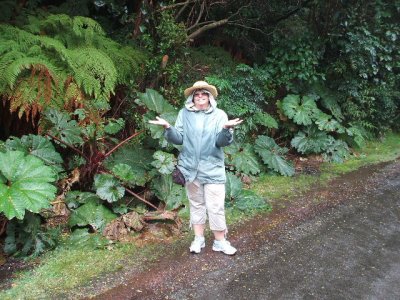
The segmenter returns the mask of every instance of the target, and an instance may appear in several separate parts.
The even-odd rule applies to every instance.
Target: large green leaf
[[[73,211],[70,217],[69,224],[71,227],[76,226],[83,226],[90,225],[93,229],[98,230],[102,230],[106,224],[117,217],[116,215],[103,205],[98,203],[94,200],[91,200],[86,203]]]
[[[146,89],[146,93],[138,93],[138,99],[136,99],[136,103],[140,105],[145,106],[150,110],[156,112],[157,114],[161,114],[169,112],[173,112],[176,111],[176,108],[166,101],[163,96],[156,91],[152,89]]]
[[[345,118],[344,117],[342,113],[341,108],[337,100],[339,97],[333,92],[326,87],[326,85],[323,85],[319,83],[315,83],[311,85],[313,89],[316,93],[321,98],[320,102],[324,108],[328,109],[332,114],[335,118],[337,120],[341,121]]]
[[[14,137],[9,138],[6,142],[6,148],[10,150],[15,150],[23,152],[26,154],[30,154],[37,157],[41,159],[45,164],[54,168],[57,173],[63,170],[62,164],[63,160],[60,154],[56,151],[54,146],[49,140],[42,136],[38,135],[31,135],[25,135],[20,138]]]
[[[126,164],[131,167],[133,175],[133,179],[129,182],[139,186],[143,186],[151,179],[149,172],[152,168],[151,164],[153,160],[153,150],[145,149],[141,147],[134,143],[131,143],[120,148],[104,161],[105,166],[109,169],[113,169],[115,165],[122,164]]]
[[[166,209],[171,210],[179,207],[185,202],[186,198],[186,194],[185,189],[181,186],[173,183],[171,175],[164,175],[156,178],[152,181],[152,188],[154,191],[156,196],[162,201],[166,204]]]
[[[262,125],[268,128],[273,128],[277,129],[278,128],[278,124],[276,120],[269,114],[264,112],[256,112],[253,117],[255,123],[261,125]]]
[[[162,148],[166,148],[170,145],[166,140],[164,137],[164,129],[162,126],[150,124],[148,121],[150,120],[154,120],[155,118],[158,114],[157,114],[153,112],[147,112],[144,116],[143,114],[143,119],[146,129],[147,127],[150,131],[151,137],[154,139],[159,140],[159,143]],[[169,112],[158,115],[162,118],[166,120],[171,124],[175,124],[175,123],[178,113],[177,111],[172,111],[174,112]],[[180,148],[176,146],[178,145],[174,145],[175,148]]]
[[[0,211],[9,219],[16,217],[19,219],[23,219],[26,210],[37,213],[42,209],[50,206],[50,202],[55,196],[57,189],[51,184],[55,179],[55,172],[49,167],[44,165],[43,161],[34,156],[30,155],[25,156],[24,152],[18,151],[8,151],[4,153],[0,153],[0,180]]]
[[[316,118],[315,123],[318,127],[319,130],[327,131],[328,132],[335,132],[342,133],[346,130],[345,129],[340,123],[331,116],[322,112],[316,114]]]
[[[272,138],[265,136],[258,136],[255,142],[254,150],[260,155],[264,163],[270,168],[284,176],[291,176],[295,174],[294,167],[288,162],[287,162],[283,156],[288,152],[288,149],[286,148],[279,147]]]
[[[132,184],[134,184],[135,179],[135,175],[131,167],[131,166],[121,163],[113,166],[112,170],[113,174],[123,181]]]
[[[178,110],[167,101],[165,100],[163,96],[156,91],[151,89],[146,89],[146,93],[138,93],[138,99],[136,99],[136,103],[140,105],[145,106],[149,111],[143,116],[143,120],[146,128],[150,130],[152,138],[159,140],[160,145],[163,149],[168,146],[168,143],[163,136],[164,128],[161,126],[151,124],[147,121],[155,119],[156,116],[160,116],[162,118],[166,120],[171,124],[174,124],[178,114]]]
[[[301,153],[305,154],[316,153],[322,153],[325,148],[327,144],[330,140],[326,132],[320,131],[314,127],[310,127],[303,131],[298,132],[296,136],[292,139],[291,144],[296,149]]]
[[[365,146],[366,140],[368,136],[367,132],[363,127],[358,124],[349,123],[350,127],[345,129],[345,131],[347,135],[347,139],[350,139],[350,143],[355,145],[361,148]]]
[[[120,118],[115,120],[111,119],[108,120],[108,124],[104,127],[104,131],[109,134],[115,134],[119,132],[120,130],[124,128],[125,124],[125,123],[124,119]]]
[[[60,228],[51,228],[45,229],[41,224],[40,216],[38,214],[26,213],[23,220],[14,219],[8,222],[7,227],[7,236],[5,240],[4,250],[7,255],[24,256],[30,255],[35,257],[47,250],[55,247],[60,239]]]
[[[71,145],[83,145],[83,140],[81,136],[82,131],[78,124],[75,120],[71,120],[70,116],[66,113],[60,112],[54,109],[49,109],[44,112],[44,116],[52,125],[49,131],[50,134],[54,136]]]
[[[237,176],[230,172],[227,172],[225,187],[226,187],[226,195],[225,197],[228,204],[230,201],[234,201],[240,193],[242,189],[243,185],[241,181]]]
[[[303,96],[301,99],[299,95],[291,94],[287,96],[282,100],[282,108],[284,113],[297,124],[302,125],[312,125],[314,115],[319,112],[319,110],[316,105],[315,100],[311,97],[307,96]]]
[[[156,151],[153,155],[154,161],[152,162],[152,166],[153,166],[157,169],[159,173],[166,175],[167,174],[171,174],[173,171],[175,167],[175,159],[174,155],[166,152],[160,151]]]
[[[335,140],[332,136],[330,140],[330,141],[327,145],[325,151],[325,153],[323,153],[324,160],[327,161],[339,163],[343,163],[349,156],[350,154],[348,146],[345,141],[339,140]]]
[[[111,203],[116,201],[120,199],[124,196],[125,192],[125,188],[121,186],[119,182],[113,175],[109,174],[96,174],[94,178],[94,185],[96,190],[96,194],[102,199],[107,201]]]
[[[81,248],[90,250],[95,249],[104,249],[108,244],[109,246],[109,241],[99,233],[89,233],[89,228],[76,228],[72,233],[63,245],[70,247],[73,249]]]
[[[235,143],[230,146],[225,148],[224,150],[227,155],[227,159],[228,165],[233,165],[235,169],[242,173],[255,175],[261,172],[260,165],[258,161],[257,157],[251,144],[246,144],[242,145]]]
[[[95,201],[99,204],[102,200],[95,194],[90,192],[75,191],[72,191],[68,192],[65,198],[66,203],[70,209],[74,209],[80,206],[80,204],[84,204],[90,201]]]

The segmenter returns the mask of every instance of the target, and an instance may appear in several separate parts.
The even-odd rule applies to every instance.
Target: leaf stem
[[[88,157],[81,151],[70,144],[65,142],[62,140],[48,133],[46,133],[46,136],[48,136],[57,141],[65,145],[73,150],[79,154],[87,160],[88,160]]]
[[[158,211],[160,210],[154,205],[148,201],[132,191],[126,187],[124,185],[124,187],[128,193],[129,193],[137,198],[148,205],[152,207]]]
[[[131,190],[124,185],[125,184],[120,183],[126,190],[129,193],[141,201],[145,203],[153,208],[158,211],[159,211],[159,207],[158,209],[155,205],[148,201],[144,198],[140,196],[136,193]],[[107,170],[103,170],[98,173],[103,174],[109,174],[115,177],[119,180],[121,181],[123,180],[111,172]]]
[[[118,144],[105,154],[104,158],[106,158],[110,155],[116,150],[124,144],[133,138],[140,134],[144,132],[144,130],[140,130],[142,131],[137,132],[130,136],[129,137]]]

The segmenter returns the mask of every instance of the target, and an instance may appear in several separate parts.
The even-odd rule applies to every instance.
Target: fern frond
[[[13,40],[6,40],[0,39],[1,43],[0,44],[0,56],[4,55],[3,54],[7,53],[11,50],[16,49],[18,48],[18,44]]]
[[[74,77],[79,86],[82,88],[87,95],[93,95],[97,98],[104,98],[108,100],[108,98],[113,91],[117,81],[117,71],[112,60],[105,53],[93,48],[79,48],[70,51],[70,57],[72,58],[70,62],[75,74]]]
[[[19,50],[23,52],[27,52],[31,46],[37,44],[40,37],[24,30],[8,25],[0,25],[0,39],[5,41],[9,41],[10,40],[15,42],[15,48],[8,50]]]
[[[83,108],[84,104],[85,97],[81,89],[78,84],[74,81],[72,77],[70,76],[66,81],[64,85],[64,98],[65,102],[64,107],[67,111],[73,111],[78,108]]]
[[[41,23],[41,30],[51,37],[60,40],[62,40],[67,47],[90,46],[95,46],[95,41],[100,37],[105,37],[105,32],[95,20],[85,17],[78,16],[72,18],[64,14],[58,15],[50,15]]]
[[[5,54],[1,56],[0,61],[0,93],[4,93],[5,89],[9,86],[12,86],[16,79],[16,77],[11,74],[6,74],[6,69],[15,61],[25,58],[25,54],[17,51],[13,52],[10,52]]]
[[[9,85],[10,89],[14,88],[17,80],[20,75],[24,75],[24,71],[33,69],[40,70],[45,70],[49,75],[48,77],[52,79],[53,81],[58,82],[56,74],[58,73],[58,69],[53,65],[49,62],[41,59],[29,57],[20,57],[16,59],[3,69],[0,69],[3,73],[0,80],[4,79],[4,81]]]
[[[85,39],[89,38],[94,39],[91,37],[96,36],[105,36],[105,33],[99,23],[98,23],[94,20],[90,18],[79,16],[73,18],[73,24],[72,28],[74,33],[78,36],[85,37]]]
[[[33,17],[29,19],[31,23],[21,29],[8,25],[0,25],[0,95],[6,101],[10,101],[11,111],[17,111],[20,118],[24,114],[33,117],[46,106],[56,106],[71,109],[90,106],[89,100],[94,98],[96,103],[106,107],[110,96],[114,91],[117,84],[125,84],[140,77],[147,57],[144,53],[127,46],[123,46],[108,38],[99,24],[94,20],[83,17],[72,17],[65,15],[50,15],[43,19]]]
[[[143,74],[144,70],[144,65],[148,58],[146,54],[131,47],[126,46],[118,49],[116,52],[115,49],[110,49],[110,53],[107,53],[113,61],[115,66],[118,66],[118,73],[117,84],[125,84],[132,80],[136,78],[141,78]]]

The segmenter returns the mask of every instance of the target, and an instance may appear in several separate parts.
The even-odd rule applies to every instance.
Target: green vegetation
[[[262,196],[265,197],[275,203],[291,198],[296,195],[305,191],[310,188],[313,184],[324,184],[329,180],[341,175],[358,169],[363,166],[393,160],[400,156],[400,137],[398,134],[390,133],[386,136],[379,140],[368,142],[359,153],[343,163],[323,163],[321,166],[321,174],[317,176],[315,175],[300,175],[290,178],[274,175],[269,175],[265,174],[259,177],[252,187],[252,189]]]
[[[235,131],[235,143],[225,149],[228,178],[226,200],[230,223],[234,223],[270,209],[310,187],[362,166],[398,156],[398,135],[391,133],[400,130],[400,25],[400,4],[398,0],[336,1],[221,1],[214,0],[198,1],[185,5],[185,0],[149,1],[78,0],[74,1],[31,1],[7,0],[0,4],[0,244],[8,257],[35,257],[44,254],[42,266],[64,251],[76,252],[71,264],[78,263],[82,244],[101,257],[115,251],[117,258],[131,252],[138,257],[147,251],[117,242],[134,231],[137,235],[149,221],[178,225],[187,221],[187,202],[183,188],[173,183],[171,173],[176,165],[179,148],[166,143],[161,128],[147,123],[158,115],[173,123],[183,103],[183,90],[198,80],[205,80],[219,89],[218,106],[227,112],[229,118],[242,117],[245,121]],[[309,175],[297,165],[316,160],[322,176]],[[81,271],[82,279],[76,278],[61,284],[68,287],[80,285],[94,276]],[[104,259],[97,268],[88,262],[88,269],[107,272],[117,268]],[[51,270],[41,282],[50,282]],[[108,240],[112,241],[112,250],[107,250]]]
[[[74,293],[75,296],[79,295],[79,288],[103,274],[118,271],[127,268],[139,270],[144,267],[144,263],[154,260],[160,255],[162,246],[160,245],[155,246],[147,245],[146,247],[140,248],[131,244],[119,244],[117,245],[111,245],[102,249],[92,249],[85,247],[77,248],[61,247],[44,255],[41,259],[40,265],[29,271],[25,271],[18,275],[18,279],[13,282],[14,287],[1,293],[0,296],[3,299],[48,299],[60,297],[61,295]]]
[[[96,244],[99,248],[77,247],[72,247],[65,244],[53,251],[45,254],[41,257],[39,265],[32,270],[20,273],[12,282],[13,288],[0,293],[0,299],[33,298],[53,298],[64,294],[79,296],[80,288],[86,285],[107,273],[135,268],[139,271],[146,267],[146,264],[154,261],[167,249],[188,244],[191,234],[183,234],[170,245],[161,243],[153,245],[149,244],[143,247],[138,247],[131,243],[121,244],[110,244],[100,240],[96,240],[83,243],[83,245]],[[286,177],[275,175],[261,175],[250,189],[262,197],[267,199],[277,206],[284,205],[288,201],[295,201],[295,196],[306,191],[314,184],[324,185],[331,179],[340,175],[357,169],[363,166],[392,160],[400,156],[400,134],[388,134],[382,141],[369,142],[363,150],[363,154],[349,160],[342,164],[324,163],[320,176],[310,175],[301,175],[293,177]],[[250,211],[245,211],[232,207],[227,210],[228,224],[236,225],[257,214],[269,212],[270,208],[266,207],[256,208]]]

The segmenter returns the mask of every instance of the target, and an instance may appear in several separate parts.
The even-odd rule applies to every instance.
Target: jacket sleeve
[[[183,118],[182,113],[183,115],[183,110],[181,110],[178,114],[178,116],[174,126],[171,126],[164,131],[164,136],[168,142],[178,145],[182,145],[183,143]]]
[[[224,147],[230,145],[233,141],[233,129],[224,129],[223,126],[228,120],[226,113],[223,113],[223,115],[218,125],[219,132],[218,132],[216,140],[216,146],[219,147]]]

